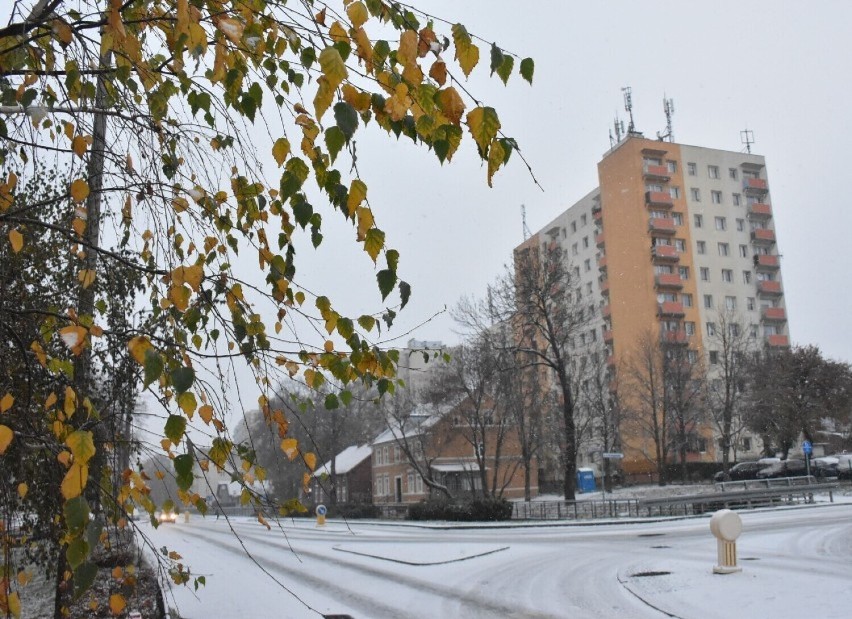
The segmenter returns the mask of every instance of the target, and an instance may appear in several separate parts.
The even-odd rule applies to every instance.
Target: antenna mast
[[[522,204],[521,207],[522,224],[523,236],[524,240],[526,240],[531,236],[531,232],[527,224],[526,215],[526,209],[524,204]]]
[[[664,103],[664,112],[667,120],[665,133],[657,132],[657,138],[662,141],[674,142],[672,118],[675,110],[672,98],[666,98],[664,93],[663,105]]]
[[[747,129],[740,132],[741,138],[741,143],[745,144],[747,152],[750,154],[751,152],[751,145],[755,142],[754,138],[753,131]]]
[[[621,142],[623,136],[625,133],[624,127],[624,123],[618,118],[618,114],[616,110],[613,123],[613,128],[615,132],[615,136],[613,140],[613,136],[612,131],[610,131],[610,138],[611,146],[614,146]]]
[[[625,111],[627,111],[629,116],[628,133],[629,134],[633,133],[635,129],[634,120],[632,110],[632,88],[628,86],[621,89],[624,94]]]

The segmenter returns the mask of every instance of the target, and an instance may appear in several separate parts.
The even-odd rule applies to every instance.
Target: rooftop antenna
[[[657,138],[662,141],[674,142],[672,119],[675,110],[672,98],[666,98],[664,93],[663,105],[664,103],[664,110],[667,122],[666,125],[666,129],[664,133],[657,132]]]
[[[628,134],[634,133],[635,128],[632,110],[632,88],[628,86],[621,89],[624,94],[625,109],[628,113],[629,117]]]
[[[524,204],[521,204],[521,211],[522,221],[523,237],[525,241],[531,236],[531,232],[527,224],[526,215],[526,209]]]
[[[613,126],[615,133],[614,143],[613,138],[612,131],[610,131],[610,136],[611,146],[614,146],[620,142],[622,138],[625,133],[624,127],[624,123],[618,117],[618,113],[616,111],[613,123]]]
[[[746,149],[749,154],[751,153],[751,145],[755,142],[754,138],[753,131],[747,129],[740,132],[741,138],[741,143],[746,144]]]

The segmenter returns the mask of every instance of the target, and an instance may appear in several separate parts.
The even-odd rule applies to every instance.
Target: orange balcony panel
[[[770,205],[765,203],[754,203],[749,206],[749,215],[756,218],[767,218],[772,216],[772,210]]]
[[[684,316],[684,309],[682,303],[678,302],[667,301],[662,303],[658,304],[658,314],[662,316]]]
[[[683,281],[679,274],[673,273],[662,273],[655,276],[655,280],[658,287],[674,288],[682,288],[683,284]]]
[[[611,315],[611,308],[609,304],[605,305],[601,308],[602,317],[603,316],[605,318],[609,318]]]
[[[762,317],[764,321],[782,322],[786,321],[786,312],[784,308],[776,307],[772,307],[768,308],[764,308],[762,311]]]
[[[768,229],[763,229],[759,228],[751,231],[751,240],[756,243],[767,244],[771,244],[775,243],[775,234],[774,230]]]
[[[664,344],[677,345],[688,345],[688,338],[685,331],[678,330],[676,331],[665,331],[661,333],[661,340]]]
[[[613,339],[613,332],[610,330],[605,330],[603,333],[603,338],[605,343],[609,344],[612,343]]]
[[[675,223],[673,218],[665,217],[666,218],[653,217],[649,219],[649,230],[662,234],[675,234]]]
[[[604,279],[604,280],[600,282],[600,290],[601,294],[606,295],[610,294],[609,293],[609,284],[608,279]]]
[[[743,189],[748,192],[753,193],[764,193],[768,191],[768,185],[766,180],[757,178],[744,178],[743,185]]]
[[[673,199],[669,193],[654,191],[647,191],[645,194],[646,204],[651,206],[671,208],[673,205]]]
[[[607,357],[607,364],[614,367],[616,365],[615,361],[615,357],[612,355],[611,355]]]
[[[606,270],[607,266],[607,260],[606,256],[601,256],[598,260],[597,264],[598,264],[599,269],[604,270]]]
[[[782,294],[781,283],[777,281],[758,281],[758,292],[763,295],[772,296],[777,296]]]
[[[676,247],[667,245],[657,245],[652,248],[652,257],[657,260],[669,262],[672,261],[676,262],[679,261],[679,253]]]
[[[772,347],[789,347],[789,337],[786,335],[775,334],[773,335],[768,335],[766,338],[767,344]]]
[[[764,270],[777,270],[780,265],[779,256],[775,255],[755,255],[754,260],[754,266],[759,269]]]
[[[603,247],[605,244],[605,234],[601,233],[595,236],[596,245],[599,247]]]
[[[644,176],[647,178],[669,180],[670,176],[670,173],[666,165],[654,165],[646,164],[643,169]]]
[[[593,220],[597,222],[602,222],[602,210],[598,209],[599,210],[592,210]]]

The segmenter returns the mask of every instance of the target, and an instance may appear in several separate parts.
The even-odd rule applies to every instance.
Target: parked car
[[[747,461],[738,463],[729,469],[728,472],[722,471],[717,472],[714,476],[714,481],[718,482],[748,480],[755,479],[758,472],[767,466],[756,461]]]
[[[785,460],[772,464],[761,470],[757,474],[757,479],[781,478],[803,476],[807,474],[807,466],[804,460]]]
[[[811,461],[811,474],[819,478],[838,477],[839,467],[839,461],[836,457],[828,456],[813,458]]]

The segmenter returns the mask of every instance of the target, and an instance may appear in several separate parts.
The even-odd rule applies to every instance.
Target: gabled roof
[[[338,475],[348,473],[367,458],[371,457],[372,449],[370,445],[353,446],[347,448],[335,457],[335,470]],[[323,475],[331,475],[332,469],[332,461],[328,462],[317,468],[313,474],[313,477],[319,477]]]

